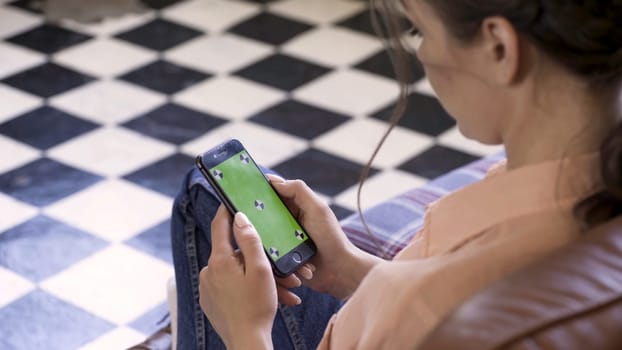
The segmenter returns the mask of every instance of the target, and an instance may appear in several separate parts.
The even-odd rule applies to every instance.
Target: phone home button
[[[302,258],[301,254],[297,252],[293,252],[291,258],[295,263],[300,264],[302,262]]]

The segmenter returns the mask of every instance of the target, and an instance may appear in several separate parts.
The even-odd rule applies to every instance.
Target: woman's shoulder
[[[515,226],[544,225],[556,220],[563,225],[579,225],[571,216],[573,206],[580,200],[592,193],[602,185],[597,170],[598,158],[596,154],[585,157],[546,162],[512,170],[505,169],[504,163],[499,163],[491,169],[493,173],[482,180],[453,193],[443,198],[430,207],[425,219],[428,244],[428,255],[434,255],[455,250],[469,242],[492,232],[506,232]]]

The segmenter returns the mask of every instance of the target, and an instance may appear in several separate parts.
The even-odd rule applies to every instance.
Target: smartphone
[[[196,162],[198,168],[213,188],[222,202],[233,216],[240,210],[246,215],[255,227],[260,237],[265,251],[270,261],[275,274],[282,277],[293,273],[316,253],[317,248],[300,223],[296,220],[240,141],[232,139],[197,157]]]

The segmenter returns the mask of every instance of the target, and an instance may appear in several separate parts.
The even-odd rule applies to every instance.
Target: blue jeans
[[[224,345],[204,315],[199,304],[199,272],[206,265],[211,252],[211,222],[220,203],[209,185],[197,169],[192,169],[186,177],[181,190],[175,200],[172,217],[172,242],[178,303],[178,326],[177,349],[184,350],[225,349]],[[272,336],[275,349],[316,349],[330,318],[341,306],[343,302],[331,296],[302,287],[293,291],[304,301],[301,305],[294,307],[280,306],[274,322]]]

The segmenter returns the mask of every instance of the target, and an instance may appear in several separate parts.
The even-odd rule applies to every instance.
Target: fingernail
[[[310,263],[306,263],[305,266],[311,270],[313,272],[317,271],[316,270],[316,267],[312,264]]]
[[[271,183],[284,183],[285,181],[286,180],[277,175],[271,174],[269,174],[267,175]]]
[[[307,266],[303,266],[303,267],[299,269],[299,274],[304,278],[307,280],[311,280],[313,276],[313,272]]]
[[[298,305],[299,305],[303,302],[302,301],[300,297],[296,295],[296,300],[295,304]]]
[[[241,212],[237,212],[234,219],[234,224],[239,228],[243,228],[247,226],[252,226],[252,225],[248,218],[245,214]]]
[[[302,282],[299,277],[294,274],[292,274],[292,275],[295,280],[296,286],[294,287],[298,287],[302,286]]]

